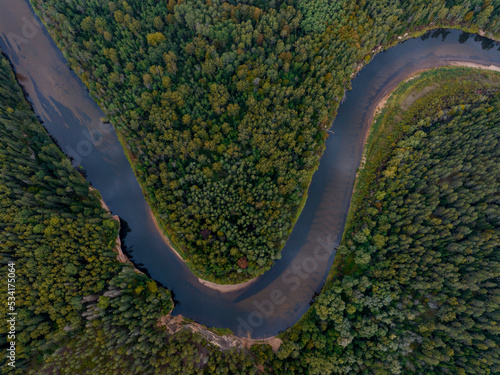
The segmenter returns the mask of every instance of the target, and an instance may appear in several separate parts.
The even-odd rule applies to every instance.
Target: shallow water
[[[370,64],[361,71],[352,83],[352,89],[340,107],[331,129],[334,133],[327,141],[327,147],[310,187],[308,201],[282,253],[282,259],[270,270],[244,290],[223,294],[203,286],[164,242],[153,224],[150,210],[113,129],[100,121],[103,114],[75,73],[70,70],[64,57],[34,14],[28,0],[16,1],[2,1],[0,11],[0,47],[13,63],[19,82],[23,85],[36,112],[52,136],[56,138],[63,150],[85,169],[88,181],[99,191],[112,212],[125,220],[129,227],[124,243],[134,263],[149,273],[151,277],[173,291],[176,302],[174,314],[181,314],[209,326],[229,328],[241,335],[249,334],[253,337],[269,337],[294,324],[306,311],[315,292],[320,290],[333,261],[334,251],[341,239],[355,176],[361,157],[364,138],[376,103],[406,77],[417,70],[443,65],[451,61],[462,61],[500,65],[499,45],[484,38],[455,31],[441,31],[432,33],[425,39],[412,39],[376,56]]]

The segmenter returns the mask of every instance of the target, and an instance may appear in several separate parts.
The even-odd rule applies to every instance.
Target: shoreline
[[[342,237],[341,244],[343,244],[345,235],[352,222],[355,210],[353,209],[356,205],[360,187],[358,186],[362,181],[362,176],[367,154],[367,142],[374,129],[373,127],[375,118],[382,111],[391,95],[395,92],[399,85],[417,78],[423,73],[427,71],[444,67],[448,67],[452,66],[473,68],[500,72],[500,66],[492,64],[489,65],[456,60],[451,60],[443,64],[423,69],[419,69],[413,72],[390,88],[388,92],[380,99],[370,106],[367,116],[369,123],[363,142],[363,148],[361,160],[355,178],[352,189],[352,195],[350,200],[349,209]],[[322,290],[338,276],[344,258],[337,255],[328,274]]]
[[[462,61],[451,61],[448,65],[454,66],[458,66],[474,68],[495,71],[500,72],[500,66],[497,66],[492,64],[488,65],[475,63]]]
[[[131,264],[136,272],[141,273],[129,259],[124,253],[122,249],[122,245],[120,237],[120,219],[118,215],[113,215],[111,211],[105,202],[100,194],[97,189],[90,185],[89,189],[92,194],[96,195],[100,201],[101,207],[109,213],[112,217],[112,218],[118,222],[118,233],[117,237],[115,241],[115,245],[114,249],[117,253],[117,260],[121,263],[127,263]]]
[[[241,337],[234,334],[222,334],[218,333],[213,329],[192,321],[186,319],[181,315],[173,316],[170,314],[158,318],[157,327],[164,327],[170,334],[174,334],[185,329],[187,329],[194,333],[199,334],[212,344],[225,351],[234,348],[242,349],[245,348],[249,350],[253,344],[269,344],[274,352],[276,352],[280,347],[283,342],[280,338],[274,336],[258,339],[253,339],[249,337]]]
[[[191,269],[188,265],[186,261],[172,245],[169,239],[163,232],[156,218],[151,209],[149,209],[149,213],[156,228],[164,241],[178,258],[186,265],[197,279],[199,283],[207,287],[218,291],[222,293],[228,293],[238,291],[245,288],[256,281],[259,276],[238,284],[220,284],[205,280],[197,276]]]
[[[177,257],[187,265],[186,261],[182,258],[182,257],[173,246],[169,239],[163,232],[158,222],[149,205],[146,206],[148,206],[149,214],[157,230],[161,236],[164,241]]]
[[[119,262],[124,263],[129,263],[133,266],[135,271],[138,272],[143,273],[137,269],[124,253],[122,249],[122,245],[120,237],[120,219],[118,215],[112,215],[113,219],[115,219],[119,224],[118,237],[117,235],[115,249],[118,253],[117,258]],[[103,204],[105,205],[104,201]]]
[[[222,293],[226,293],[238,291],[245,288],[253,283],[260,277],[258,276],[254,278],[244,282],[236,284],[219,284],[204,280],[198,277],[198,282],[207,287],[218,291]]]
[[[374,119],[382,110],[385,106],[389,98],[400,84],[407,82],[418,77],[422,73],[434,69],[447,66],[452,66],[473,68],[500,72],[500,66],[494,65],[493,64],[489,65],[474,63],[465,61],[453,60],[443,65],[439,65],[429,68],[421,69],[417,70],[409,75],[404,79],[393,86],[389,90],[380,100],[373,104],[368,117],[369,126],[364,136],[363,143],[362,142],[363,152],[354,183],[353,192],[354,192],[359,173],[363,168],[366,161],[365,147],[369,136],[370,136]]]

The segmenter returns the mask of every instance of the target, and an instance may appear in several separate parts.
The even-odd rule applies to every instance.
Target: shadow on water
[[[101,121],[104,115],[74,72],[67,67],[67,62],[33,12],[27,0],[3,2],[0,17],[0,47],[10,60],[37,115],[65,153],[73,159],[73,164],[84,168],[88,181],[97,189],[113,213],[120,216],[123,250],[139,269],[173,292],[176,305],[173,314],[180,314],[209,326],[229,328],[237,333],[254,337],[271,336],[295,323],[309,307],[324,283],[342,235],[356,173],[361,157],[364,139],[375,104],[402,80],[415,71],[448,64],[451,60],[500,65],[500,55],[497,51],[498,44],[482,37],[452,30],[438,30],[430,32],[420,38],[409,40],[378,55],[352,80],[352,88],[339,108],[326,149],[309,188],[309,198],[282,253],[282,258],[272,268],[244,290],[224,294],[203,286],[187,267],[164,242],[151,217],[151,213],[114,130]]]

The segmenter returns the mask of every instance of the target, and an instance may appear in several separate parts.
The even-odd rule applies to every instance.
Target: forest
[[[31,0],[58,45],[115,127],[144,193],[161,226],[194,273],[204,279],[221,283],[235,283],[250,279],[268,270],[278,258],[307,197],[307,189],[323,150],[328,128],[354,72],[372,57],[374,48],[396,42],[398,36],[408,32],[415,34],[441,26],[460,28],[474,32],[485,30],[494,37],[500,33],[500,3],[496,1],[381,1],[231,0],[171,0],[167,1],[143,0],[115,1]]]
[[[101,206],[99,198],[47,134],[29,107],[6,59],[0,56],[0,264],[0,276],[5,280],[8,262],[16,263],[17,368],[8,368],[4,355],[0,360],[0,372],[22,374],[282,374],[369,373],[492,374],[500,372],[498,340],[499,206],[500,74],[460,68],[444,68],[423,73],[417,79],[401,84],[375,122],[365,150],[367,161],[359,175],[342,243],[326,285],[302,320],[279,336],[284,342],[275,354],[267,344],[244,349],[221,350],[186,328],[172,335],[160,322],[173,308],[171,293],[127,263],[119,263],[114,249],[119,225]],[[238,282],[262,273],[275,262],[307,195],[307,187],[322,153],[328,127],[353,73],[372,58],[374,47],[392,44],[407,31],[417,34],[429,28],[445,26],[500,35],[499,1],[305,1],[132,0],[116,1],[31,0],[70,63],[115,126],[145,194],[162,226],[196,274],[218,282]],[[0,348],[8,348],[6,320],[0,320]],[[408,99],[413,91],[421,92],[432,83],[433,89],[410,104]],[[0,313],[6,317],[7,295],[0,293]]]
[[[327,284],[308,313],[284,335],[284,342],[272,365],[273,373],[334,374],[360,373],[393,374],[492,374],[500,372],[500,352],[498,344],[498,289],[500,234],[499,228],[500,148],[500,74],[475,71],[465,68],[439,68],[401,85],[376,120],[366,147],[367,162],[357,181],[347,226]],[[407,107],[410,93],[422,93],[428,87],[434,88]]]
[[[101,207],[97,196],[50,139],[27,105],[5,58],[0,63],[2,181],[1,264],[14,261],[18,267],[16,305],[20,316],[17,341],[18,374],[166,374],[236,374],[417,373],[494,374],[500,369],[499,349],[497,343],[499,215],[500,74],[461,68],[439,68],[399,86],[375,122],[366,148],[367,162],[358,179],[343,242],[328,281],[307,314],[281,336],[283,344],[275,355],[268,345],[255,345],[249,350],[232,349],[221,351],[187,328],[171,335],[157,322],[173,308],[169,293],[128,264],[118,263],[113,249],[118,223]],[[411,92],[422,92],[436,81],[441,85],[408,105]],[[1,373],[12,371],[2,362]],[[6,323],[2,320],[0,332],[6,332]],[[2,335],[2,349],[8,344]],[[6,305],[2,294],[2,314]]]
[[[0,53],[0,202],[1,206],[0,233],[0,278],[7,280],[8,264],[14,262],[16,271],[15,288],[16,333],[14,340],[8,339],[9,326],[6,319],[0,319],[0,348],[4,354],[12,341],[16,341],[16,368],[10,367],[5,355],[0,356],[0,374],[82,374],[90,371],[100,374],[167,373],[171,374],[200,373],[234,373],[248,374],[257,372],[254,356],[247,351],[236,350],[225,352],[214,350],[202,336],[183,330],[172,336],[158,323],[161,317],[168,316],[174,306],[169,292],[128,263],[118,263],[115,247],[119,224],[101,205],[98,192],[92,189],[49,136],[32,111],[16,81],[8,61]],[[8,294],[1,292],[0,297],[0,314],[6,318],[9,311]],[[227,368],[227,372],[215,372],[221,368]]]

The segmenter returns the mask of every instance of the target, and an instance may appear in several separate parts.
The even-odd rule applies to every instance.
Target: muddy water
[[[174,292],[176,303],[174,314],[181,314],[209,326],[226,327],[242,335],[249,334],[254,337],[271,336],[295,323],[307,309],[313,296],[321,287],[333,261],[335,249],[341,238],[351,195],[355,174],[360,162],[364,139],[375,104],[408,75],[418,70],[448,64],[451,60],[500,65],[499,46],[485,39],[455,31],[432,33],[425,39],[413,39],[376,56],[370,64],[359,73],[352,83],[352,89],[339,109],[325,152],[310,187],[308,201],[282,253],[282,258],[275,266],[247,288],[237,292],[223,294],[203,286],[163,241],[152,221],[148,207],[114,130],[101,122],[103,114],[75,73],[68,68],[64,57],[34,14],[27,0],[0,0],[0,47],[14,65],[17,77],[27,92],[35,110],[47,129],[58,141],[63,150],[86,170],[88,180],[97,188],[112,211],[126,221],[130,229],[124,241],[133,261],[148,272],[153,278]]]

